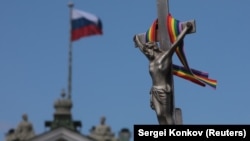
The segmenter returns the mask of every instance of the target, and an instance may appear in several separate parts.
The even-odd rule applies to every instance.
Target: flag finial
[[[68,4],[69,8],[72,8],[74,6],[73,2],[70,1]]]

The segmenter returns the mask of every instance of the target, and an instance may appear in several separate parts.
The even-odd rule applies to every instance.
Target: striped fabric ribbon
[[[190,81],[194,83],[204,87],[207,85],[211,86],[212,88],[216,89],[217,81],[218,80],[211,79],[209,78],[208,73],[207,73],[197,70],[190,68],[185,55],[184,50],[184,42],[182,41],[180,45],[177,47],[176,52],[177,55],[179,59],[184,67],[183,67],[176,65],[173,64],[173,74],[177,76]],[[170,38],[170,42],[173,43],[175,42],[179,34],[181,33],[182,29],[182,25],[180,21],[173,18],[171,14],[169,14],[166,19],[166,26],[168,30],[168,33]],[[157,35],[158,23],[158,19],[156,19],[148,30],[147,30],[145,38],[146,42],[157,42]]]

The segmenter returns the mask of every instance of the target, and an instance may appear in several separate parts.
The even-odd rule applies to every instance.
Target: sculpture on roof
[[[92,127],[91,131],[89,136],[94,139],[98,141],[116,141],[117,139],[115,137],[114,133],[112,133],[110,126],[106,125],[106,119],[103,115],[103,117],[101,117],[100,121],[100,125],[99,125]]]
[[[35,134],[32,123],[28,121],[28,116],[27,114],[23,114],[22,116],[22,120],[18,125],[16,129],[10,129],[6,136],[6,141],[28,141],[26,140],[30,139],[35,136]]]
[[[35,134],[32,123],[28,121],[28,118],[27,114],[23,114],[22,119],[23,119],[19,124],[17,128],[15,133],[17,138],[20,140],[18,141],[25,141],[35,136]]]

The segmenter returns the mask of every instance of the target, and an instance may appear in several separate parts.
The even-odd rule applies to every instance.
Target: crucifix
[[[182,46],[185,35],[196,31],[195,26],[195,21],[193,20],[188,21],[179,23],[175,25],[171,25],[173,20],[176,24],[177,22],[169,15],[169,4],[168,0],[157,0],[158,18],[153,24],[148,32],[140,34],[136,34],[134,37],[135,46],[144,54],[149,61],[149,72],[152,79],[152,86],[150,92],[150,104],[151,108],[155,111],[158,121],[160,125],[167,125],[182,124],[182,120],[181,109],[175,107],[174,91],[173,70],[172,58],[178,47]],[[177,34],[170,34],[172,28],[176,28],[171,32]]]

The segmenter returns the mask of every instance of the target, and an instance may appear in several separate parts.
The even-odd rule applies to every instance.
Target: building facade
[[[54,105],[55,111],[53,116],[54,116],[52,121],[45,121],[44,126],[50,130],[44,132],[40,134],[35,134],[32,123],[28,119],[28,115],[24,114],[22,117],[23,119],[19,124],[16,129],[10,129],[6,135],[6,141],[129,141],[131,137],[130,131],[126,128],[122,128],[117,136],[112,132],[110,127],[105,124],[106,118],[102,116],[100,120],[100,125],[94,126],[93,127],[88,135],[84,135],[79,131],[82,125],[81,121],[76,121],[72,118],[71,109],[73,104],[71,99],[67,97],[64,90],[61,95],[62,97],[55,101]]]

